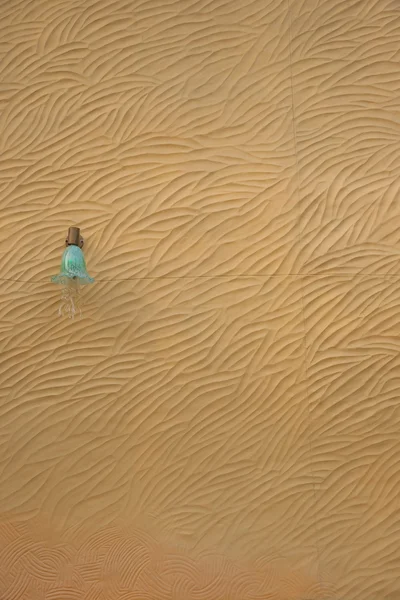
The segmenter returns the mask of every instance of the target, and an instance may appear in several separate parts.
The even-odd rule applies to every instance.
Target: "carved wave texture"
[[[400,596],[400,410],[400,341],[400,9],[394,0],[155,0],[0,0],[0,599],[11,600],[397,600]],[[82,316],[73,320],[59,317],[60,289],[48,282],[58,269],[67,227],[81,226],[88,269],[97,283],[82,290]]]

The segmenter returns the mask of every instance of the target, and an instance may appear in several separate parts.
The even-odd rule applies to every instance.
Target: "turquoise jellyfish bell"
[[[62,256],[60,272],[59,274],[51,278],[52,282],[58,284],[67,284],[73,281],[82,285],[94,283],[94,279],[88,275],[85,262],[84,255],[81,249],[83,244],[83,240],[80,235],[80,229],[76,227],[70,227],[66,241],[67,246]]]

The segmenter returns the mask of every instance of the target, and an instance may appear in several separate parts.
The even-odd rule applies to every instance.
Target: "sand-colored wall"
[[[400,599],[400,187],[400,8],[394,0],[0,0],[0,218],[0,599],[5,600],[396,600]],[[88,267],[98,282],[84,291],[83,317],[74,321],[58,318],[59,289],[48,280],[58,270],[66,229],[75,223],[83,229]]]

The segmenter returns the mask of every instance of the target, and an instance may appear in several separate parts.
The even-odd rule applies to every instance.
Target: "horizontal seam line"
[[[200,279],[216,279],[249,278],[274,278],[289,277],[310,278],[337,277],[346,277],[350,278],[359,276],[365,278],[400,278],[400,274],[364,274],[361,272],[348,273],[332,272],[322,272],[313,274],[301,273],[261,274],[243,274],[221,275],[166,276],[153,277],[149,276],[137,277],[118,279],[95,279],[94,283],[113,282],[139,281],[148,280],[161,280]],[[44,279],[36,280],[26,280],[2,278],[0,276],[0,281],[16,283],[39,284],[48,284],[53,283],[49,280]]]

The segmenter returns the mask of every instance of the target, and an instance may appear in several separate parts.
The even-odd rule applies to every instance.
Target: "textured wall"
[[[396,600],[400,599],[400,340],[400,7],[394,0],[0,0],[0,66],[0,279],[0,596],[1,600]],[[84,291],[84,313],[81,321],[58,318],[59,289],[48,282],[58,268],[66,229],[77,223],[85,234],[87,264],[98,283]]]

